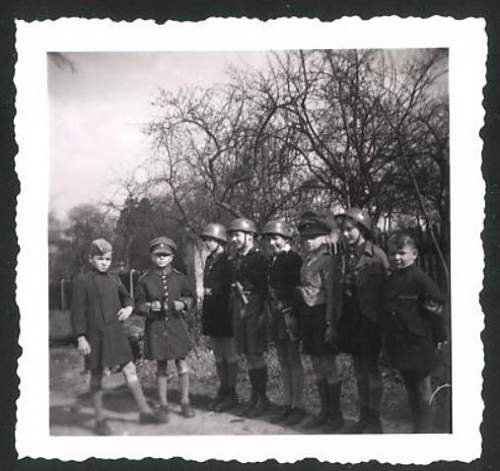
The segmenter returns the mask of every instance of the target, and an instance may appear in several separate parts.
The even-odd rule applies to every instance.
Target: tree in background
[[[375,219],[408,214],[422,221],[422,199],[415,196],[415,180],[428,212],[447,229],[448,209],[448,98],[441,79],[447,75],[447,52],[442,50],[416,50],[399,54],[378,50],[321,50],[317,51],[288,51],[270,54],[267,68],[257,71],[231,70],[227,83],[207,88],[185,88],[176,93],[161,91],[155,101],[156,117],[144,128],[152,143],[152,156],[143,163],[149,175],[146,194],[151,197],[166,197],[171,203],[170,212],[176,211],[183,223],[195,231],[208,221],[219,220],[226,222],[233,217],[244,215],[261,223],[269,218],[285,216],[293,219],[303,208],[320,206],[332,209],[360,206],[368,210]]]
[[[59,220],[53,213],[49,214],[49,276],[52,281],[57,281],[62,278],[72,278],[86,269],[88,258],[88,249],[91,241],[97,238],[105,238],[112,241],[114,232],[114,220],[109,214],[98,207],[90,204],[82,204],[70,209],[66,221]]]

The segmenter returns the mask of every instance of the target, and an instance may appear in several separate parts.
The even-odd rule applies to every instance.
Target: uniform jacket
[[[352,260],[346,260],[345,266],[344,285],[345,289],[351,282],[353,285],[353,293],[357,297],[361,313],[369,319],[375,322],[380,322],[383,297],[383,289],[387,274],[389,263],[386,255],[384,251],[370,241],[366,241],[358,253],[351,254]]]
[[[192,290],[185,275],[173,268],[168,267],[162,270],[155,268],[142,275],[138,281],[136,291],[136,313],[145,317],[145,356],[149,359],[170,359],[185,358],[191,347],[187,332],[179,313],[175,312],[172,301],[180,301],[185,303],[187,310],[193,305],[193,297]],[[150,304],[154,301],[167,302],[167,308],[157,312],[151,311]]]
[[[86,335],[90,332],[101,331],[105,328],[111,326],[121,326],[121,322],[117,318],[118,311],[123,307],[132,305],[132,301],[128,292],[121,282],[118,276],[106,273],[101,273],[93,270],[75,280],[72,293],[71,306],[71,319],[73,332],[76,337]]]
[[[232,337],[232,331],[231,318],[229,306],[229,301],[231,281],[231,266],[225,252],[210,254],[206,261],[204,271],[204,287],[212,290],[209,295],[205,294],[203,301],[203,334],[218,337]]]
[[[300,274],[302,261],[300,257],[296,252],[289,250],[275,255],[270,261],[268,267],[268,290],[270,299],[272,303],[277,305],[281,308],[291,308],[295,304],[297,288],[301,283]]]
[[[446,340],[447,336],[443,306],[445,302],[445,298],[433,281],[419,268],[414,264],[408,267],[391,273],[385,286],[383,310],[384,314],[384,342],[388,356],[393,366],[403,369],[426,369],[433,361],[435,343]],[[427,309],[426,305],[431,302],[440,309]]]
[[[331,278],[331,257],[328,251],[322,246],[320,249],[308,254],[304,260],[300,272],[300,285],[298,289],[304,303],[310,307],[327,303],[329,286]]]
[[[260,295],[266,294],[266,279],[267,265],[266,260],[260,251],[256,247],[252,247],[245,255],[237,253],[230,261],[231,263],[231,283],[240,282],[244,290],[249,293]]]

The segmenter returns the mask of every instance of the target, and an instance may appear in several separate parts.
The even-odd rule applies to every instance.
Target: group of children
[[[255,418],[274,411],[266,394],[268,373],[264,354],[270,341],[276,346],[282,389],[282,403],[270,421],[289,426],[300,424],[305,429],[319,429],[326,433],[343,430],[344,420],[341,403],[341,375],[337,359],[339,352],[352,355],[357,387],[359,418],[345,433],[383,433],[380,415],[383,386],[379,362],[382,349],[391,367],[399,369],[407,391],[414,433],[430,431],[431,373],[436,360],[436,351],[446,339],[444,308],[445,299],[431,279],[416,266],[417,248],[414,239],[406,232],[394,232],[388,238],[388,256],[372,240],[372,224],[368,213],[354,207],[341,215],[307,212],[301,217],[298,228],[305,254],[302,258],[292,247],[293,227],[282,220],[270,221],[262,228],[266,255],[257,246],[258,231],[254,222],[245,218],[234,219],[227,228],[217,223],[208,224],[200,234],[208,254],[204,267],[203,333],[210,337],[220,388],[210,407],[216,412],[233,410],[238,415]],[[113,248],[101,238],[92,243],[89,258],[93,270],[76,281],[72,301],[72,319],[79,350],[84,355],[91,374],[91,391],[96,413],[95,433],[112,433],[102,411],[102,368],[120,365],[128,386],[137,403],[140,423],[166,423],[169,419],[166,370],[168,360],[175,360],[181,387],[181,412],[184,417],[193,417],[194,413],[189,400],[189,368],[185,360],[192,346],[183,315],[192,307],[193,295],[185,276],[171,266],[177,247],[168,237],[157,237],[150,246],[153,268],[139,278],[135,300],[135,313],[145,317],[144,358],[156,361],[159,407],[151,411],[139,384],[123,324],[132,312],[132,301],[117,277],[108,273]],[[303,405],[304,372],[301,355],[310,356],[320,402],[319,414],[307,417]],[[236,390],[239,354],[245,356],[251,390],[250,399],[241,405]]]

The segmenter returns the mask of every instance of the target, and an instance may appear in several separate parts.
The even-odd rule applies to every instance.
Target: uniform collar
[[[162,269],[163,268],[155,267],[153,270],[155,273],[161,276],[168,275],[171,273],[172,273],[173,269],[171,265],[169,265],[169,266]]]

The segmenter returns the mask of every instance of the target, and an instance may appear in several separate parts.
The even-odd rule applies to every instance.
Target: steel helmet
[[[211,238],[226,243],[227,241],[227,236],[225,227],[221,224],[217,223],[208,223],[200,234],[201,238],[206,237]]]
[[[352,220],[366,229],[370,233],[372,229],[372,222],[370,217],[367,212],[355,207],[356,208],[351,208],[346,211],[342,216],[346,218],[352,219]]]
[[[273,220],[275,221],[270,221],[266,223],[262,231],[262,235],[279,235],[286,238],[291,238],[293,235],[293,228],[287,222],[278,220]]]
[[[313,236],[326,235],[330,233],[334,227],[332,223],[333,219],[323,212],[315,211],[308,211],[303,214],[300,220],[298,227],[299,231],[302,236],[309,237]]]
[[[236,218],[229,224],[228,232],[235,232],[239,231],[248,233],[252,233],[257,234],[257,229],[255,223],[251,220],[247,218]]]

